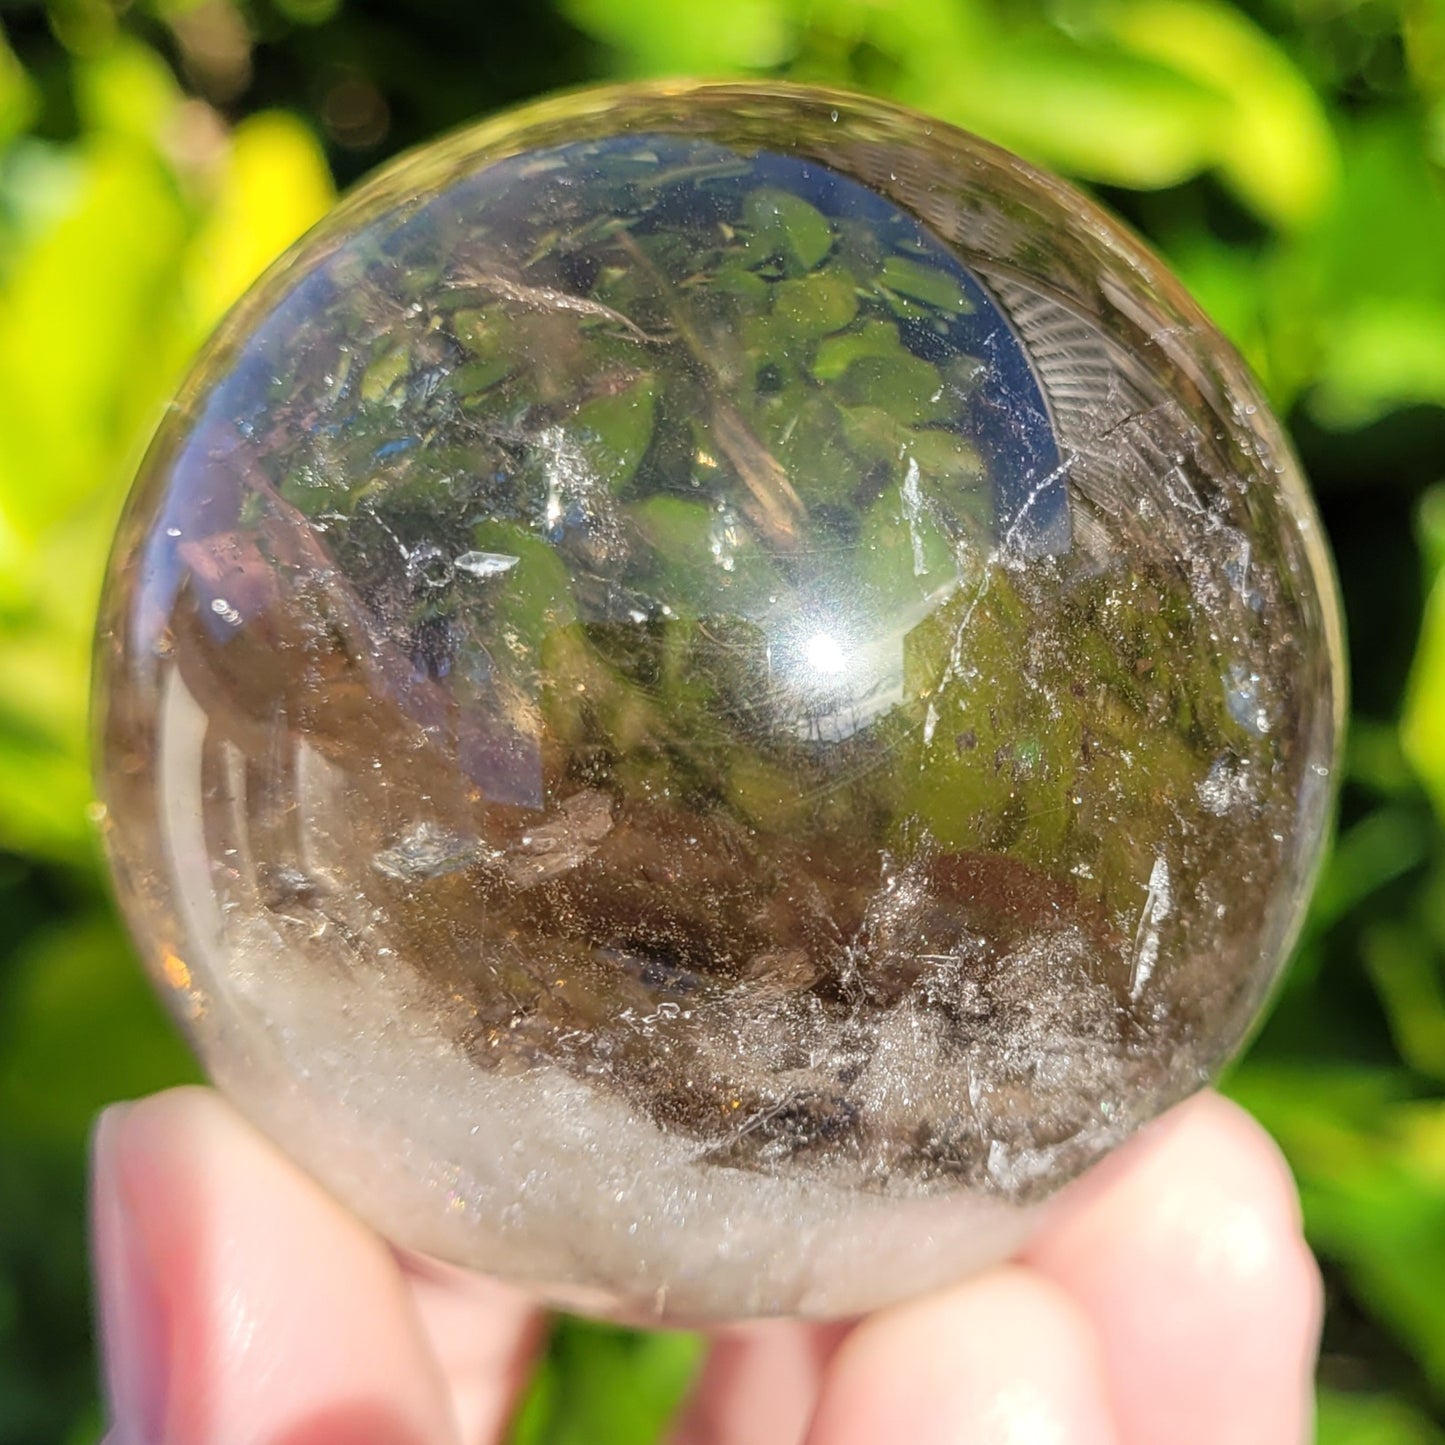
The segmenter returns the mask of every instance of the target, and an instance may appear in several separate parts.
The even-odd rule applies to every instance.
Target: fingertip
[[[719,1330],[714,1337],[698,1382],[669,1435],[669,1445],[797,1445],[813,1413],[827,1364],[851,1328],[848,1324],[813,1325],[791,1320],[767,1320]]]
[[[1096,1178],[1086,1177],[1066,1196],[1025,1251],[1025,1257],[1056,1278],[1074,1278],[1119,1251],[1152,1242],[1177,1263],[1232,1289],[1268,1287],[1277,1272],[1300,1277],[1317,1273],[1303,1241],[1299,1195],[1288,1165],[1274,1140],[1244,1109],[1216,1094],[1206,1092],[1183,1103],[1110,1160]]]
[[[544,1337],[545,1318],[535,1299],[509,1284],[401,1250],[399,1260],[420,1324],[448,1381],[461,1439],[479,1445],[502,1439],[519,1394],[534,1365]]]
[[[169,1321],[162,1281],[125,1188],[122,1159],[124,1130],[132,1106],[118,1103],[101,1112],[92,1133],[90,1188],[91,1246],[103,1388],[109,1417],[116,1423],[106,1438],[106,1445],[120,1445],[160,1438],[168,1389]]]
[[[1178,1445],[1281,1445],[1306,1439],[1312,1412],[1312,1373],[1323,1307],[1319,1272],[1303,1237],[1297,1190],[1282,1155],[1269,1135],[1244,1110],[1215,1094],[1189,1100],[1068,1194],[1025,1253],[1027,1260],[1074,1296],[1096,1324],[1122,1438],[1129,1445],[1151,1445],[1164,1438]]]
[[[1054,1445],[1116,1445],[1100,1371],[1098,1346],[1086,1316],[1063,1289],[1023,1268],[1007,1267],[865,1320],[844,1342],[828,1369],[807,1445],[868,1445],[881,1440],[906,1440],[911,1445],[1005,1445],[1045,1440]]]

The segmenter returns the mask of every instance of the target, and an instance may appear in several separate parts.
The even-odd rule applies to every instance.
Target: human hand
[[[1320,1278],[1302,1239],[1293,1184],[1269,1137],[1238,1107],[1208,1093],[1181,1105],[1061,1196],[1021,1259],[845,1327],[773,1322],[718,1331],[696,1390],[675,1430],[674,1445],[952,1445],[1303,1445],[1310,1431],[1312,1367],[1321,1310]],[[93,1208],[102,1347],[112,1426],[106,1445],[478,1445],[499,1439],[541,1339],[540,1312],[517,1290],[399,1254],[340,1207],[209,1090],[183,1089],[106,1111],[95,1134]]]

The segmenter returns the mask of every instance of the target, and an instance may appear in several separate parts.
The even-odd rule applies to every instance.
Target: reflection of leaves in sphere
[[[679,106],[646,91],[536,122],[503,145],[454,140],[379,183],[251,299],[155,446],[124,530],[107,634],[107,794],[137,843],[116,860],[141,935],[186,962],[200,999],[192,1033],[223,1084],[392,1235],[416,1246],[550,1284],[601,1286],[624,1309],[670,1291],[684,1314],[856,1309],[1007,1248],[1011,1218],[1207,1076],[1240,1040],[1285,949],[1318,846],[1333,750],[1335,623],[1324,566],[1299,527],[1308,505],[1229,355],[1165,282],[1152,288],[1123,240],[1067,223],[1051,195],[960,136],[925,137],[895,112],[714,88]],[[821,1253],[794,1255],[788,1225],[865,1242],[888,1216],[955,1193],[1002,1221],[839,1285]]]

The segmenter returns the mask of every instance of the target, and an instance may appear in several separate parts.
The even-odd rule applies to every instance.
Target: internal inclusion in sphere
[[[1079,197],[971,138],[878,104],[784,89],[716,87],[596,93],[533,109],[419,153],[362,191],[262,283],[214,342],[154,445],[120,531],[102,628],[99,710],[108,837],[123,902],[156,972],[218,1082],[304,1164],[399,1242],[608,1311],[689,1316],[851,1312],[1005,1253],[1039,1200],[1205,1079],[1242,1040],[1288,947],[1321,843],[1337,729],[1339,623],[1315,521],[1283,443],[1233,356],[1157,265]]]

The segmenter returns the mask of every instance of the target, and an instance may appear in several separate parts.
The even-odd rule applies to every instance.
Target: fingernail
[[[92,1141],[91,1209],[99,1339],[110,1424],[109,1440],[164,1445],[168,1378],[168,1327],[165,1297],[149,1251],[144,1228],[128,1203],[120,1141],[129,1105],[115,1105],[103,1112],[97,1124]]]

